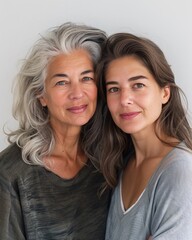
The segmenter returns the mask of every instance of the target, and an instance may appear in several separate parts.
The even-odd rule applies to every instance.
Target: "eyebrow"
[[[64,77],[68,78],[69,76],[67,74],[63,73],[56,73],[58,74],[54,74],[51,78],[52,79],[56,77]],[[91,70],[86,70],[81,73],[80,75],[84,75],[90,73],[94,73],[94,71],[90,69]]]
[[[141,79],[147,79],[147,77],[142,75],[137,75],[139,76],[135,76],[128,79],[128,81],[135,81]],[[114,84],[118,84],[118,82],[116,81],[109,81],[105,83],[107,84],[106,85]]]

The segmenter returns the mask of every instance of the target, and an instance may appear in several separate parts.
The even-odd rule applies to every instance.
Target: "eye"
[[[91,81],[95,80],[91,77],[85,76],[84,78],[83,76],[83,81]]]
[[[112,88],[108,88],[107,91],[107,92],[112,93],[118,92],[119,90],[119,88],[117,87],[110,87]]]
[[[136,89],[140,89],[144,87],[145,85],[142,83],[137,83],[133,85],[133,88]]]
[[[61,81],[56,82],[55,86],[56,85],[61,86],[68,84],[68,81],[63,80]]]

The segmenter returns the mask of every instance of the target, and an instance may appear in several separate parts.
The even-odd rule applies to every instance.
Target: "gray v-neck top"
[[[155,240],[192,240],[192,153],[179,148],[175,148],[163,159],[159,167],[150,180],[147,186],[136,203],[127,210],[124,209],[122,200],[121,187],[121,183],[120,181],[113,194],[107,222],[106,240],[148,240],[149,235]]]
[[[14,144],[0,153],[0,240],[21,240],[25,239],[32,240],[85,240],[83,239],[91,240],[96,239],[100,240],[104,239],[106,222],[110,195],[107,191],[99,198],[99,191],[104,180],[102,176],[94,167],[90,161],[80,171],[75,177],[69,180],[63,179],[51,172],[40,166],[34,166],[26,164],[22,161],[20,149]]]

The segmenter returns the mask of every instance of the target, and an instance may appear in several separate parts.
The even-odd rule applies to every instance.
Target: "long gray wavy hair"
[[[84,25],[72,23],[68,22],[52,29],[49,31],[36,42],[23,64],[17,76],[14,87],[13,112],[14,118],[18,121],[19,125],[18,129],[7,134],[9,143],[16,142],[18,146],[22,148],[22,157],[24,162],[35,165],[44,165],[42,161],[43,157],[50,154],[55,145],[55,140],[53,132],[49,122],[49,114],[46,108],[41,106],[38,98],[43,95],[45,88],[45,81],[48,65],[52,58],[60,54],[66,54],[76,49],[85,49],[90,55],[95,67],[100,59],[103,44],[106,40],[106,36],[105,32],[99,29]],[[100,138],[102,117],[101,112],[101,105],[98,99],[96,112],[90,121],[82,127],[80,141],[81,146],[85,153],[91,160],[96,161],[97,155],[97,143]]]

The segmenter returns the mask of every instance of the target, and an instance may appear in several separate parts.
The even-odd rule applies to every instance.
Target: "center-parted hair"
[[[39,97],[42,96],[45,90],[45,81],[47,73],[47,67],[53,57],[62,54],[67,54],[76,49],[83,49],[88,52],[95,68],[99,60],[100,60],[103,44],[106,40],[106,35],[104,31],[93,27],[68,22],[57,27],[51,29],[44,34],[35,44],[24,61],[15,81],[14,86],[13,115],[19,124],[19,128],[17,130],[7,134],[9,142],[15,142],[21,147],[23,160],[29,164],[43,165],[42,157],[50,154],[55,144],[55,140],[52,129],[49,122],[49,114],[47,108],[40,105]],[[96,149],[98,136],[100,132],[100,127],[102,119],[100,111],[100,105],[98,102],[96,112],[90,121],[82,127],[80,142],[82,149],[84,150],[88,157],[95,159],[96,157]]]
[[[162,51],[155,43],[148,39],[136,36],[129,33],[117,33],[110,36],[107,41],[104,49],[102,59],[99,64],[97,70],[98,87],[99,91],[99,97],[103,99],[104,103],[104,108],[103,112],[104,116],[102,144],[101,159],[101,167],[109,186],[114,187],[117,183],[117,175],[118,169],[122,167],[122,155],[125,150],[129,154],[133,154],[134,149],[130,135],[123,132],[114,123],[106,103],[106,90],[105,77],[109,64],[114,60],[126,56],[134,56],[145,66],[152,75],[160,88],[167,86],[170,86],[170,91],[171,93],[169,101],[163,106],[161,114],[158,120],[158,128],[160,125],[161,132],[168,136],[178,139],[180,141],[184,141],[189,148],[192,149],[192,136],[191,129],[186,116],[186,111],[182,105],[181,94],[186,101],[185,97],[183,93],[175,83],[174,75]]]

